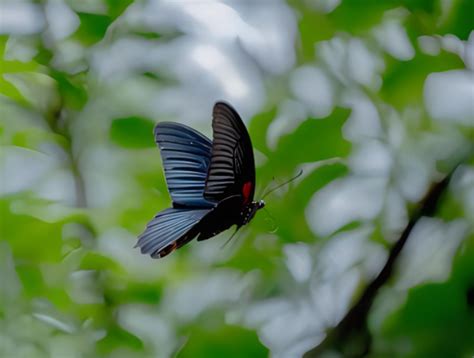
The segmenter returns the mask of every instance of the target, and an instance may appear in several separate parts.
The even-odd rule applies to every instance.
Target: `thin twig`
[[[435,213],[438,206],[439,199],[446,190],[452,175],[458,166],[456,166],[443,180],[433,185],[421,202],[418,208],[412,215],[407,225],[403,231],[400,237],[391,249],[385,265],[377,276],[366,288],[356,303],[348,312],[338,325],[331,330],[327,336],[320,344],[304,354],[305,358],[319,357],[324,352],[329,349],[342,350],[351,342],[357,334],[360,341],[356,343],[362,348],[358,353],[351,353],[355,356],[363,356],[368,352],[370,345],[370,336],[367,329],[367,317],[374,300],[380,288],[391,278],[396,261],[407,241],[413,228],[422,217],[427,216],[431,216]]]

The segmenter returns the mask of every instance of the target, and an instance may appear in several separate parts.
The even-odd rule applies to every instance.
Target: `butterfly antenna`
[[[261,190],[261,192],[265,192],[268,188],[273,182],[274,180],[275,182],[275,177],[272,177],[271,181],[267,183],[267,184],[263,190]],[[260,197],[260,195],[257,196]]]
[[[263,207],[264,210],[267,214],[271,222],[272,226],[272,228],[270,232],[268,233],[274,233],[278,230],[278,226],[274,224],[276,223],[276,221],[275,219],[265,207]]]
[[[301,169],[298,173],[297,175],[283,183],[271,189],[266,193],[262,196],[262,200],[263,199],[268,195],[278,189],[290,183],[298,178],[303,174],[303,170]]]

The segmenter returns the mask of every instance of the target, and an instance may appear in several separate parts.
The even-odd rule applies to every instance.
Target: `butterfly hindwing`
[[[212,142],[200,133],[189,127],[181,124],[166,122],[162,122],[156,125],[154,133],[156,142],[160,148],[168,189],[174,204],[192,207],[212,207],[212,203],[209,203],[203,196],[207,174],[211,158]]]
[[[252,201],[255,188],[255,168],[253,151],[252,146],[248,132],[238,113],[229,105],[223,102],[217,102],[214,107],[213,112],[213,119],[212,123],[213,133],[212,153],[204,193],[204,197],[208,200],[215,201],[219,201],[233,195],[241,195],[244,202],[247,203]]]
[[[211,209],[184,209],[168,208],[157,214],[148,224],[144,232],[140,235],[136,246],[140,247],[142,254],[149,254],[155,258],[163,257],[190,241],[199,233],[198,225],[200,221]]]

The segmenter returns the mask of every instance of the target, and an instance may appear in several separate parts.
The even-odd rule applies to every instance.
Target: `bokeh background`
[[[385,264],[391,247],[395,244],[430,186],[454,170],[451,180],[432,217],[418,220],[388,279],[377,292],[367,316],[365,330],[358,338],[323,349],[325,356],[412,357],[472,357],[474,353],[474,109],[474,2],[470,0],[302,0],[298,1],[178,0],[1,0],[0,19],[0,357],[19,357],[299,357],[325,340],[327,332],[341,320]],[[237,238],[222,248],[231,231],[205,242],[193,242],[162,260],[153,260],[133,249],[137,236],[155,213],[171,205],[152,131],[154,124],[163,120],[185,123],[211,136],[211,110],[216,100],[232,102],[246,122],[254,145],[257,167],[257,195],[304,169],[304,176],[267,197],[267,211],[262,210]]]

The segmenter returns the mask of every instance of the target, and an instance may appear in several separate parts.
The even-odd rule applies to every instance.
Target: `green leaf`
[[[14,200],[8,200],[4,199],[0,201],[0,216],[2,224],[1,234],[2,240],[6,240],[10,245],[14,256],[30,263],[51,262],[58,262],[61,258],[62,239],[61,237],[62,223],[47,223],[30,216],[22,214],[15,214],[10,211],[10,207]]]
[[[95,14],[79,12],[78,15],[81,23],[74,36],[76,38],[84,44],[87,45],[92,45],[98,41],[102,40],[109,26],[113,20],[110,16],[106,15]]]
[[[392,60],[387,60],[387,69],[382,88],[380,92],[381,98],[400,109],[408,106],[423,103],[423,89],[425,81],[429,74],[435,72],[445,71],[458,68],[464,68],[464,64],[458,56],[447,52],[443,52],[435,57],[417,53],[415,57],[409,61],[403,62]]]
[[[373,0],[366,0],[362,2],[359,0],[345,0],[332,12],[327,15],[339,32],[340,30],[345,31],[355,35],[361,35],[365,34],[375,26],[380,23],[385,12],[390,9],[401,6],[398,2],[391,0],[387,1]]]
[[[131,282],[127,285],[125,285],[121,282],[115,287],[111,288],[106,291],[106,299],[109,304],[116,306],[133,302],[136,302],[148,304],[157,304],[162,296],[160,288],[155,282],[145,283],[135,282]]]
[[[454,0],[452,3],[452,7],[449,13],[442,22],[438,32],[441,34],[454,34],[462,40],[467,41],[470,35],[474,28],[474,1],[470,0]]]
[[[315,57],[315,43],[319,41],[331,39],[334,36],[336,29],[331,21],[322,13],[314,11],[305,11],[299,23],[299,31],[301,40],[303,60],[309,61]]]
[[[104,353],[108,353],[117,352],[118,346],[123,352],[127,352],[125,348],[127,348],[133,351],[140,352],[143,354],[144,348],[144,344],[139,338],[127,331],[122,328],[117,324],[111,324],[107,329],[107,333],[105,337],[99,341],[98,340],[97,347],[98,351]],[[126,354],[123,356],[127,356]]]
[[[80,264],[80,270],[96,270],[109,271],[113,271],[120,272],[120,265],[116,262],[108,257],[95,252],[89,251],[85,255]]]
[[[255,358],[268,356],[268,352],[266,348],[262,346],[254,332],[246,330],[242,328],[233,326],[221,326],[217,329],[207,330],[204,328],[194,327],[184,348],[177,354],[176,358],[217,357],[235,358],[250,357]]]
[[[352,144],[343,138],[342,132],[342,128],[351,111],[337,107],[330,116],[322,119],[309,119],[304,122],[292,133],[281,138],[276,151],[272,156],[276,160],[289,168],[298,164],[318,161],[336,157],[344,157],[348,155]],[[279,166],[274,161],[272,165]]]
[[[389,346],[396,347],[396,342],[402,340],[408,343],[412,353],[405,356],[420,357],[471,357],[474,353],[474,306],[469,298],[470,293],[474,288],[474,242],[474,236],[471,235],[464,248],[455,259],[451,276],[446,282],[438,283],[429,283],[412,289],[409,293],[405,304],[398,310],[389,316],[385,323],[383,331],[385,343],[392,342]]]
[[[4,79],[2,75],[0,73],[0,94],[1,94],[14,101],[20,104],[27,106],[29,103],[26,99],[17,88],[8,81]]]
[[[133,0],[105,0],[108,6],[108,12],[111,18],[114,19],[121,15],[127,8],[129,5],[133,3]]]
[[[271,109],[260,113],[253,117],[250,123],[248,128],[252,141],[252,145],[261,152],[268,156],[270,154],[270,150],[267,146],[266,141],[266,135],[268,128],[275,117],[277,112],[276,107]]]
[[[151,121],[142,117],[130,116],[132,117],[119,118],[112,121],[110,132],[110,137],[112,142],[125,148],[136,149],[143,148],[154,147],[153,130],[155,124]]]
[[[84,84],[86,80],[85,79],[83,74],[79,74],[74,76],[64,73],[57,71],[52,71],[52,77],[56,80],[58,85],[58,89],[65,106],[75,110],[79,110],[83,108],[87,101],[88,97]]]
[[[268,199],[268,210],[271,210],[272,214],[277,222],[278,228],[278,234],[284,241],[294,242],[296,237],[298,241],[306,241],[310,242],[314,241],[314,235],[307,223],[305,213],[306,207],[314,194],[321,189],[334,180],[347,174],[348,170],[345,165],[337,163],[323,166],[315,170],[311,173],[293,190],[289,191],[284,200],[276,200]]]

